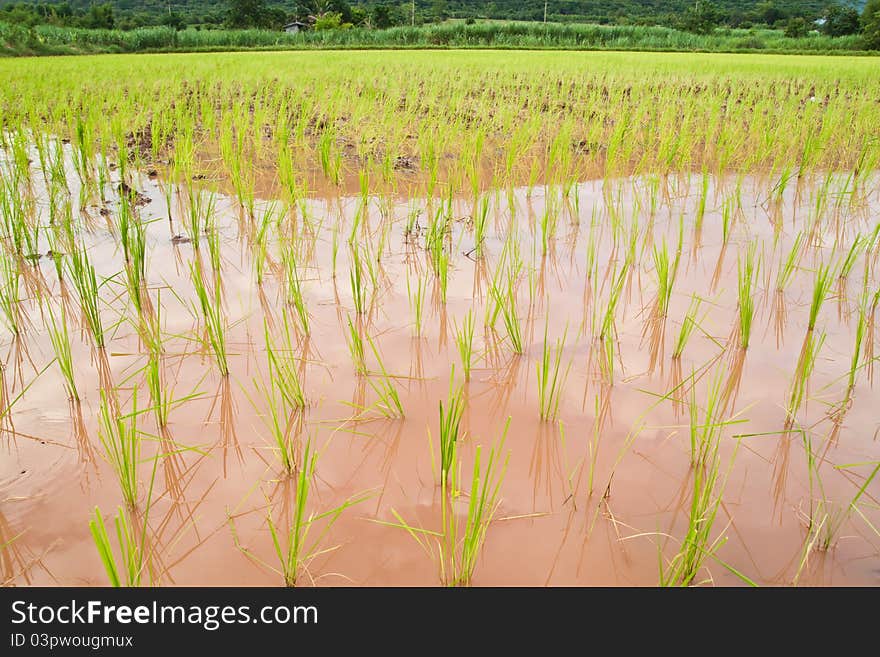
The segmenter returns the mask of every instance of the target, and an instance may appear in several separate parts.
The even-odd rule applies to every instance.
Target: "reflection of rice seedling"
[[[808,383],[814,369],[817,357],[825,340],[824,332],[818,339],[813,331],[808,331],[798,360],[790,388],[788,406],[786,410],[788,424],[792,423],[805,398]]]
[[[192,280],[198,299],[205,325],[206,334],[213,351],[221,376],[225,377],[229,374],[226,349],[226,328],[225,319],[223,315],[221,294],[219,285],[215,285],[213,294],[209,294],[201,268],[197,259],[190,267]]]
[[[465,382],[471,379],[471,373],[473,358],[473,341],[475,324],[473,310],[469,309],[464,318],[461,327],[456,326],[455,333],[455,339],[462,365]]]
[[[308,570],[311,563],[317,557],[336,548],[321,548],[321,543],[333,525],[345,510],[366,499],[365,495],[355,496],[335,507],[324,512],[307,514],[307,510],[317,459],[317,453],[311,451],[311,445],[309,440],[304,447],[302,465],[296,479],[296,490],[294,495],[293,516],[289,529],[280,529],[274,518],[271,506],[267,510],[266,521],[271,534],[274,552],[279,564],[278,569],[259,558],[241,544],[231,517],[230,525],[236,547],[247,557],[259,565],[266,567],[280,575],[283,579],[285,586],[295,587],[303,574],[311,576]],[[320,533],[313,540],[309,540],[312,528],[323,523]]]
[[[62,304],[60,324],[56,319],[54,312],[50,308],[47,314],[49,318],[48,332],[59,367],[64,378],[69,398],[74,401],[80,400],[76,387],[70,341],[68,332],[66,312]]]
[[[125,501],[129,508],[136,508],[138,499],[138,469],[141,447],[141,438],[137,425],[138,414],[137,403],[137,390],[135,387],[132,394],[131,412],[123,416],[108,396],[108,392],[102,389],[99,413],[99,436],[107,457],[117,477]]]
[[[551,356],[551,349],[547,338],[549,319],[545,324],[544,341],[541,361],[536,365],[540,414],[541,420],[551,420],[556,418],[562,396],[562,392],[571,364],[560,374],[561,359],[565,344],[567,333],[567,328],[563,335],[556,343],[553,349],[555,353]]]

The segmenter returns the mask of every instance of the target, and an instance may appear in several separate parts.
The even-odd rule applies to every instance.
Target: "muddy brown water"
[[[732,413],[739,422],[723,430],[721,463],[730,472],[711,537],[724,541],[696,581],[732,585],[743,583],[721,561],[762,585],[875,585],[880,583],[879,480],[872,482],[826,552],[812,551],[802,567],[809,509],[818,503],[800,434],[784,434],[788,393],[806,327],[815,266],[843,256],[856,235],[873,231],[880,204],[875,193],[827,205],[785,295],[784,334],[777,336],[773,306],[777,264],[815,215],[817,182],[789,186],[779,204],[767,203],[768,180],[741,178],[741,210],[722,249],[722,205],[737,187],[737,179],[713,179],[697,247],[700,177],[663,180],[668,195],[652,214],[648,180],[588,181],[576,185],[577,208],[559,204],[559,189],[540,187],[491,193],[489,230],[483,259],[475,259],[468,221],[453,223],[451,268],[445,307],[437,301],[422,240],[404,235],[405,220],[415,206],[425,227],[428,201],[418,198],[372,199],[368,217],[376,245],[381,224],[390,226],[381,260],[382,279],[367,326],[400,393],[405,419],[389,419],[352,408],[375,401],[375,392],[356,374],[345,341],[346,317],[354,317],[346,240],[359,198],[314,197],[304,203],[316,230],[313,255],[301,267],[312,335],[300,345],[308,407],[303,432],[320,452],[309,510],[319,512],[367,491],[371,496],[345,511],[319,543],[322,549],[299,582],[309,585],[439,585],[438,565],[394,519],[432,530],[440,529],[440,492],[435,471],[439,401],[447,399],[451,367],[462,373],[453,331],[472,307],[476,318],[474,368],[464,418],[463,471],[469,473],[476,446],[493,447],[511,418],[504,449],[510,459],[501,490],[502,500],[475,571],[473,585],[656,585],[659,551],[669,560],[687,529],[692,471],[686,412],[659,398],[674,386],[671,351],[693,293],[704,299],[680,367],[687,374],[723,355],[736,320],[737,256],[756,241],[760,258],[754,327]],[[158,465],[149,532],[162,585],[279,585],[281,575],[243,555],[232,534],[256,557],[277,566],[265,517],[268,505],[282,524],[289,518],[294,484],[281,475],[253,380],[266,375],[263,327],[265,308],[283,309],[284,293],[278,273],[268,273],[261,303],[241,210],[233,199],[220,195],[216,215],[222,246],[222,276],[231,370],[227,395],[210,354],[197,343],[202,334],[189,270],[194,244],[171,242],[185,227],[169,228],[161,181],[142,176],[135,186],[152,201],[139,211],[146,226],[150,296],[162,309],[166,378],[178,397],[195,395],[172,409],[168,433],[182,453]],[[100,585],[107,581],[87,524],[96,505],[107,519],[123,501],[114,474],[103,456],[98,433],[99,376],[88,338],[71,318],[71,337],[81,406],[70,405],[60,376],[53,354],[35,299],[22,303],[34,326],[26,333],[27,356],[19,359],[9,333],[2,334],[8,399],[25,389],[0,440],[0,544],[11,540],[0,559],[0,580],[17,585]],[[848,407],[836,425],[829,412],[845,395],[865,262],[869,257],[869,290],[877,290],[876,253],[860,256],[841,297],[828,299],[818,325],[827,335],[798,420],[824,458],[820,467],[825,499],[845,508],[880,455],[878,396],[867,367],[860,368]],[[146,358],[119,275],[123,258],[115,237],[96,207],[87,207],[90,219],[77,218],[98,276],[112,279],[102,287],[102,315],[109,337],[106,354],[124,408],[137,385],[140,408],[150,404],[143,373]],[[626,230],[634,219],[640,227],[639,256],[617,312],[618,343],[613,387],[604,385],[597,370],[592,308],[608,303],[607,267],[614,259],[610,207]],[[509,224],[515,230],[524,265],[517,306],[524,330],[525,354],[514,356],[506,342],[483,331],[487,292]],[[640,249],[646,234],[675,251],[680,216],[684,223],[683,254],[665,328],[665,345],[654,369],[644,329],[656,289],[650,250]],[[550,341],[567,336],[561,362],[568,372],[556,420],[540,420],[536,374],[547,324]],[[407,271],[430,281],[421,335],[416,335],[407,290]],[[138,423],[145,436],[140,490],[145,496],[159,433],[151,413]],[[549,196],[561,210],[551,252],[542,258],[538,227]],[[587,249],[594,222],[599,277],[587,277]],[[234,411],[234,438],[220,426],[221,397]],[[37,264],[53,294],[60,292],[50,259]],[[332,277],[332,225],[340,223],[336,278]],[[457,220],[473,214],[470,202],[454,203]],[[597,397],[609,409],[595,432]],[[596,453],[592,492],[588,489],[590,453]],[[696,385],[697,403],[705,403],[705,379]],[[112,220],[119,208],[112,196],[107,204]],[[381,206],[390,204],[390,218],[383,221]],[[79,412],[83,430],[73,430]]]

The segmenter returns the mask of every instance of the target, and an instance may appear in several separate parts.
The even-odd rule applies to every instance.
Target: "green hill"
[[[695,0],[417,0],[416,0],[414,20],[418,23],[452,19],[482,19],[540,21],[545,19],[556,22],[582,22],[606,24],[647,24],[675,26]],[[0,0],[0,21],[24,23],[48,22],[96,27],[133,27],[167,22],[171,14],[179,25],[219,25],[224,23],[229,0],[24,0]],[[837,0],[713,0],[723,24],[734,27],[748,27],[752,25],[774,25],[795,15],[813,20],[821,16],[826,7]],[[409,24],[413,17],[411,0],[265,0],[266,4],[275,9],[266,24],[276,27],[288,19],[307,16],[348,5],[352,8],[345,18],[356,23],[368,21],[376,6],[386,6],[392,23]],[[95,18],[93,7],[105,3],[113,6],[112,19],[106,16]],[[860,6],[864,0],[838,0],[841,4]],[[10,6],[28,4],[28,9],[10,13]],[[92,10],[91,24],[83,17]],[[97,24],[102,21],[114,24]]]

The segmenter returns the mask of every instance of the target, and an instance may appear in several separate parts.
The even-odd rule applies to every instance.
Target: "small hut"
[[[299,21],[294,21],[284,25],[283,30],[287,33],[295,34],[308,29],[309,25],[306,23]]]

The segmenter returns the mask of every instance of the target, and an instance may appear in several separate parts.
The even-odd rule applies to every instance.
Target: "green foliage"
[[[880,50],[880,0],[868,0],[864,8],[861,19],[863,34],[865,45],[868,49]]]

